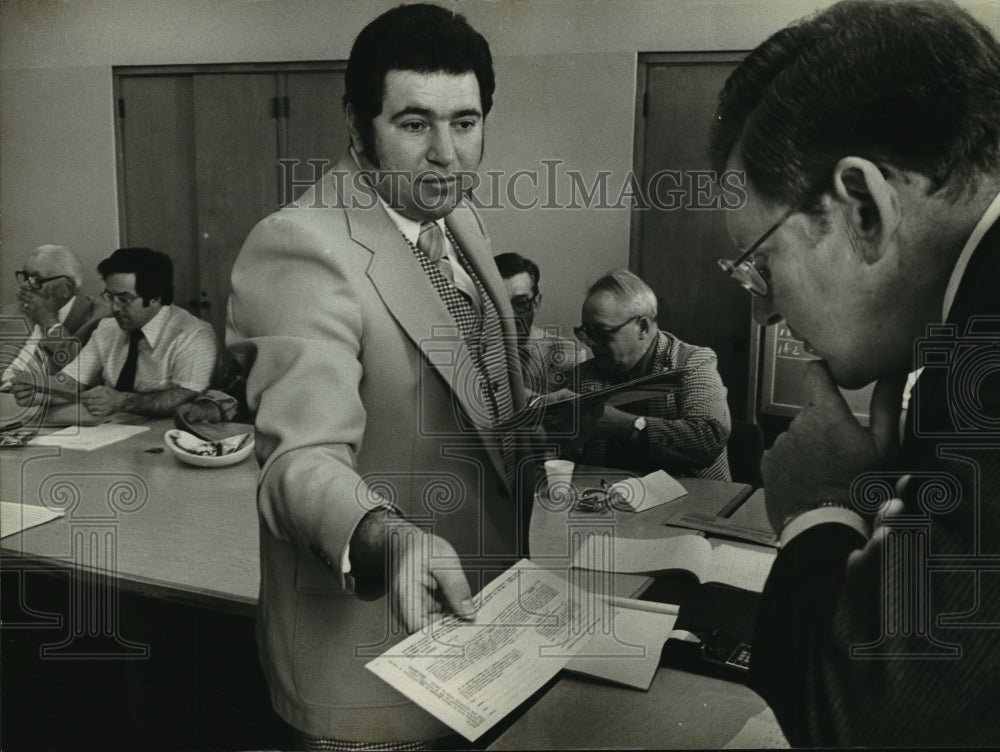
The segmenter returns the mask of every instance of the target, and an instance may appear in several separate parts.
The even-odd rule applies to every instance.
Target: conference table
[[[91,452],[46,446],[28,446],[0,450],[0,500],[46,507],[64,512],[58,519],[0,538],[0,561],[5,571],[57,570],[87,582],[102,581],[113,596],[114,588],[246,615],[254,613],[259,580],[258,525],[255,502],[257,467],[253,457],[226,468],[197,468],[182,463],[164,448],[164,432],[173,426],[169,420],[148,420],[145,431]],[[723,747],[749,719],[766,710],[762,699],[738,683],[661,666],[648,693],[562,674],[543,693],[519,709],[490,741],[490,748],[677,747]],[[689,493],[680,503],[719,512],[751,496],[747,485],[681,478]],[[666,506],[636,515],[622,515],[618,528],[628,535],[658,537],[665,528],[657,518],[667,513]],[[551,534],[572,510],[538,510],[536,505],[531,534],[534,542]],[[616,586],[623,595],[639,595],[651,580],[643,575],[617,575]]]
[[[202,468],[185,465],[164,447],[164,433],[174,425],[164,418],[143,423],[149,430],[91,452],[32,445],[0,450],[0,500],[46,507],[64,512],[62,517],[0,539],[4,568],[68,570],[76,575],[111,576],[120,588],[153,596],[190,601],[209,607],[253,614],[259,586],[258,529],[255,495],[257,467],[253,457],[230,467]]]

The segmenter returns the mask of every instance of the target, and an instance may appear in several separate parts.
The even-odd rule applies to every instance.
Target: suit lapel
[[[346,172],[348,178],[343,184],[345,193],[343,203],[351,238],[372,253],[367,273],[389,311],[426,359],[449,386],[454,397],[462,406],[467,416],[481,414],[481,407],[470,402],[467,396],[467,385],[457,383],[464,378],[464,369],[455,365],[472,362],[472,356],[460,334],[456,323],[424,272],[408,243],[378,201],[374,192],[355,179],[358,170],[349,156],[340,162],[336,170]],[[490,446],[494,440],[491,429],[474,423],[475,428],[489,448],[491,458],[503,478],[503,462],[498,450]],[[462,245],[473,256],[473,249]]]
[[[446,219],[447,226],[465,253],[467,259],[483,285],[497,310],[502,327],[508,372],[510,380],[514,411],[524,408],[524,396],[519,355],[517,351],[515,320],[506,289],[492,256],[488,242],[472,209],[463,204],[454,210]]]
[[[1000,222],[996,222],[984,236],[973,253],[964,273],[946,322],[954,327],[954,339],[943,340],[937,349],[948,348],[953,354],[960,342],[971,342],[967,332],[971,319],[978,318],[971,341],[980,340],[985,345],[1000,338],[996,332],[1000,326],[1000,298],[995,291],[995,282],[1000,272]],[[965,398],[954,394],[949,385],[949,376],[953,366],[926,368],[918,378],[912,394],[906,422],[904,450],[911,459],[928,446],[933,450],[937,445],[938,437],[953,434],[957,430],[952,417],[952,400]],[[995,399],[992,394],[979,394],[983,410],[995,410]],[[914,368],[925,364],[916,361]]]

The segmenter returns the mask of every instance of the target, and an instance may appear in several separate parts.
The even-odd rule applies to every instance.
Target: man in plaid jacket
[[[643,474],[662,469],[673,475],[730,480],[726,447],[731,427],[725,388],[718,373],[716,355],[711,349],[688,344],[657,327],[657,300],[651,288],[636,275],[625,269],[606,274],[589,288],[582,310],[582,325],[575,329],[577,336],[592,349],[594,357],[580,365],[577,386],[582,394],[660,371],[687,368],[679,389],[658,397],[618,408],[606,406],[576,459],[582,463],[631,470]]]

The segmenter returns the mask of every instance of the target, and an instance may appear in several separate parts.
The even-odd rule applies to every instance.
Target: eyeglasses
[[[604,329],[596,330],[586,325],[581,325],[574,327],[574,333],[580,340],[588,340],[596,344],[600,344],[606,342],[611,339],[613,335],[630,323],[639,319],[641,315],[635,315],[618,325]]]
[[[126,307],[140,296],[127,293],[112,293],[105,289],[100,295],[103,300],[110,305],[116,305],[122,308]]]
[[[751,294],[760,297],[767,297],[770,293],[770,283],[762,274],[751,257],[764,242],[775,232],[779,229],[793,212],[789,211],[785,214],[735,260],[723,259],[718,260],[718,265]]]
[[[540,302],[540,293],[532,296],[522,295],[514,296],[510,301],[514,312],[520,314],[526,314],[535,310]]]
[[[57,275],[49,277],[40,277],[38,274],[24,271],[15,271],[15,276],[19,285],[23,288],[29,288],[37,291],[42,289],[43,285],[51,281],[59,279],[69,279],[68,275]]]

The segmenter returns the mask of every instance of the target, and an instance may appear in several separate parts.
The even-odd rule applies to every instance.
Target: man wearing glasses
[[[586,351],[573,340],[557,336],[548,328],[543,329],[534,325],[534,318],[543,297],[539,289],[540,270],[532,260],[512,252],[495,255],[494,260],[506,287],[515,317],[519,350],[525,387],[529,392],[540,394],[555,391],[562,388],[572,388],[572,378],[575,367],[586,358]]]
[[[749,684],[767,700],[792,746],[995,747],[1000,744],[998,662],[1000,658],[1000,514],[1000,294],[1000,46],[991,32],[954,5],[934,2],[842,3],[774,34],[746,58],[723,87],[711,138],[716,167],[745,171],[747,204],[726,219],[737,253],[721,265],[752,294],[755,318],[764,325],[784,320],[820,359],[807,366],[808,402],[765,457],[762,468],[768,513],[782,545],[760,600]],[[859,425],[836,387],[856,388],[875,381],[868,427]],[[901,437],[899,424],[903,388],[908,373],[920,367]]]
[[[607,274],[589,287],[582,311],[582,325],[574,329],[579,339],[591,348],[594,356],[579,367],[578,388],[582,394],[661,371],[687,369],[677,390],[621,409],[606,405],[584,444],[578,461],[588,464],[625,469],[644,474],[662,469],[674,475],[730,481],[726,446],[731,428],[725,388],[718,373],[716,355],[711,349],[688,344],[658,328],[656,295],[643,280],[626,269]]]
[[[102,297],[111,308],[112,319],[101,320],[90,340],[75,359],[48,381],[49,405],[71,402],[76,396],[91,415],[102,418],[120,411],[152,416],[169,416],[177,406],[189,400],[208,387],[215,370],[218,354],[217,342],[210,324],[173,305],[172,262],[165,254],[146,248],[122,248],[97,265],[105,286]],[[33,384],[15,382],[13,390],[19,403],[26,404],[43,400]]]
[[[86,343],[102,318],[109,316],[110,310],[103,302],[84,295],[80,291],[83,281],[83,272],[80,260],[69,248],[57,245],[44,245],[35,249],[25,261],[23,270],[15,272],[18,285],[17,306],[17,322],[26,322],[27,337],[4,370],[0,379],[0,389],[8,391],[16,374],[23,372],[54,373],[72,360]]]

